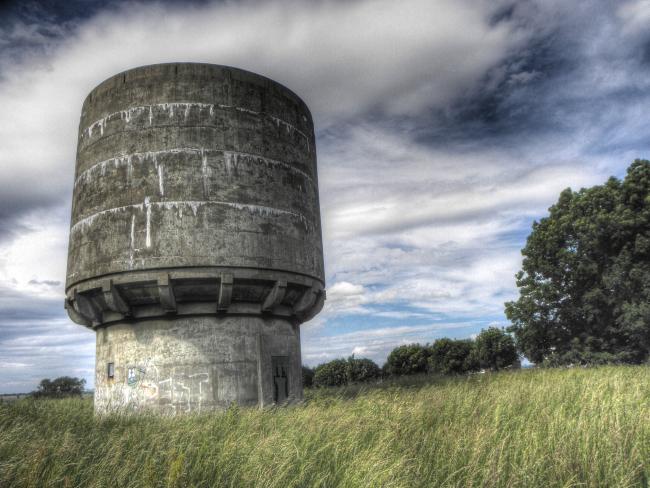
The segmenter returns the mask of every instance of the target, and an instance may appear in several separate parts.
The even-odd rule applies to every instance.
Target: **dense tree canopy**
[[[519,359],[514,340],[510,335],[501,329],[494,327],[490,327],[479,333],[474,342],[473,358],[483,368],[495,371],[513,366],[519,364]]]
[[[352,383],[369,381],[377,378],[381,376],[381,370],[375,362],[369,359],[363,358],[355,358],[354,355],[346,359],[336,359],[318,366],[314,369],[313,386],[340,386]]]
[[[390,375],[406,375],[426,372],[428,368],[428,360],[430,353],[428,346],[423,346],[419,344],[410,344],[396,347],[389,354],[383,369]]]
[[[520,298],[506,304],[506,314],[513,324],[510,330],[514,332],[520,351],[533,362],[554,364],[616,361],[637,363],[647,360],[650,349],[650,161],[637,160],[629,167],[624,181],[612,177],[604,184],[575,192],[569,189],[562,192],[557,203],[550,208],[549,216],[535,223],[522,253],[524,257],[522,269],[517,275]]]
[[[447,375],[450,374],[462,374],[480,369],[475,353],[474,342],[470,340],[457,340],[446,338],[442,338],[435,341],[430,347],[429,366],[429,371],[435,373]]]

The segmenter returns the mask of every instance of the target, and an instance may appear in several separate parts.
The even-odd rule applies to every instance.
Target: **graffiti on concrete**
[[[206,372],[187,374],[174,368],[169,376],[159,374],[159,369],[151,359],[147,358],[143,363],[127,365],[126,370],[126,376],[124,382],[117,382],[107,389],[97,389],[95,395],[95,402],[104,405],[110,410],[118,409],[123,410],[138,410],[148,404],[155,403],[163,407],[162,411],[171,414],[183,412],[200,412],[209,399],[210,374]]]

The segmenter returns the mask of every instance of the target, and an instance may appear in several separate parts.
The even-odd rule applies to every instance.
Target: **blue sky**
[[[40,379],[66,374],[85,377],[92,387],[95,334],[70,322],[63,309],[64,279],[77,128],[82,100],[93,87],[114,73],[140,65],[163,62],[192,61],[233,65],[268,76],[296,91],[312,109],[316,128],[328,295],[324,312],[302,328],[303,361],[310,365],[353,353],[382,363],[389,351],[401,343],[430,342],[440,337],[470,337],[489,325],[507,326],[502,303],[517,297],[514,276],[521,264],[520,252],[533,221],[542,217],[562,189],[601,184],[609,175],[621,176],[634,158],[649,158],[650,64],[650,1],[642,0],[619,1],[499,0],[402,0],[219,2],[100,2],[73,0],[5,3],[0,9],[0,372],[0,393],[33,390]]]

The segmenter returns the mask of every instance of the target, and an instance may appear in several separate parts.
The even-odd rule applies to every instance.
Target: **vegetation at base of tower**
[[[611,178],[604,184],[575,192],[568,188],[562,192],[557,203],[549,208],[549,216],[535,223],[522,253],[524,257],[521,271],[516,275],[520,296],[516,301],[506,303],[505,313],[513,324],[510,329],[514,334],[520,351],[533,362],[551,365],[615,362],[626,363],[643,363],[650,357],[650,161],[636,160],[628,169],[624,180]]]
[[[31,393],[34,397],[43,397],[60,398],[68,396],[81,396],[84,391],[85,379],[76,378],[76,377],[63,376],[52,380],[48,379],[44,379],[40,382],[37,390]]]
[[[152,415],[93,417],[92,399],[26,400],[0,404],[0,484],[3,488],[59,486],[84,487],[315,487],[524,487],[645,487],[650,479],[650,424],[647,420],[650,401],[650,370],[648,366],[607,366],[523,370],[450,377],[423,375],[397,377],[373,386],[368,384],[306,390],[306,402],[289,408],[232,408],[223,413],[206,413],[172,418]]]
[[[330,386],[339,386],[346,385],[351,383],[364,382],[376,379],[381,376],[381,370],[378,365],[369,359],[361,358],[355,358],[354,355],[346,359],[336,359],[318,366],[314,369],[313,386],[319,387]]]

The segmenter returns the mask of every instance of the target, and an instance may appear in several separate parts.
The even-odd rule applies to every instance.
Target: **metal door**
[[[289,393],[289,358],[286,356],[272,356],[272,363],[273,378],[274,390],[274,399],[275,403],[283,403],[287,400]]]

